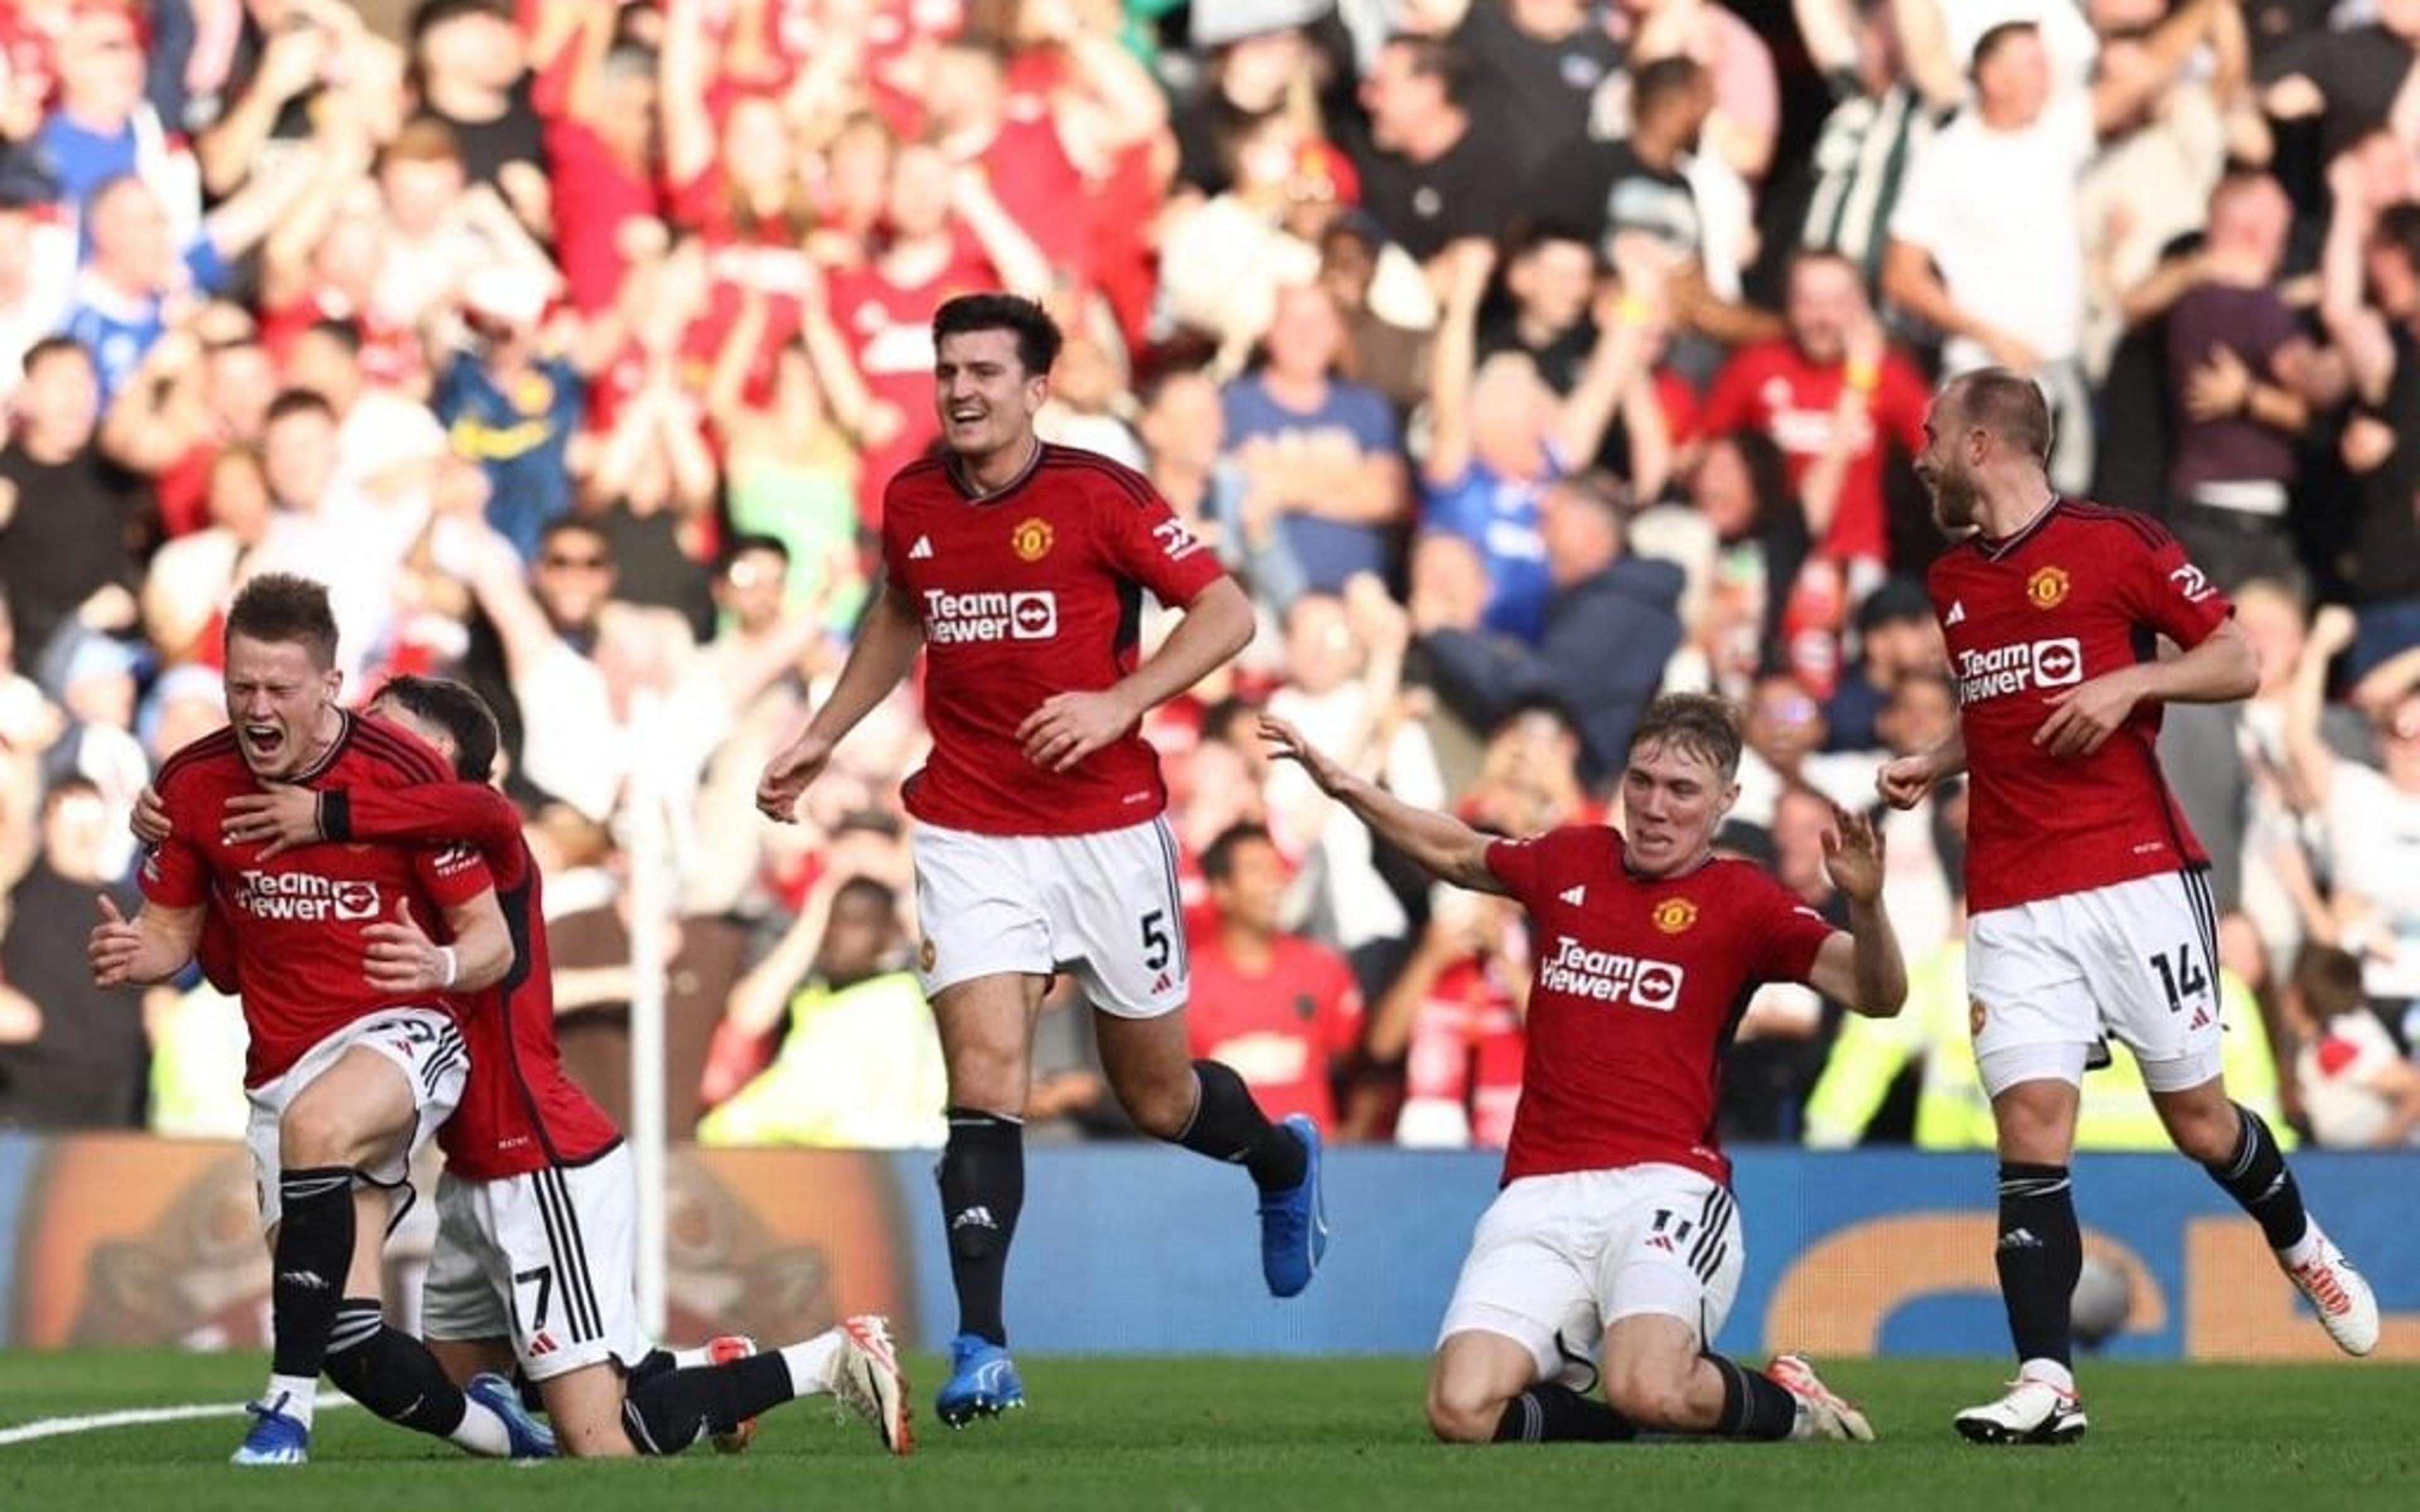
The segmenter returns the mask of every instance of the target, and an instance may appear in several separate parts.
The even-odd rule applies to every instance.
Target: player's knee
[[[356,1165],[361,1164],[359,1147],[363,1142],[358,1116],[334,1098],[302,1098],[287,1107],[278,1123],[281,1162],[288,1169],[334,1165]]]
[[[1194,1114],[1197,1094],[1189,1067],[1183,1077],[1176,1079],[1133,1076],[1113,1083],[1113,1088],[1124,1110],[1140,1132],[1156,1138],[1173,1141],[1185,1133]]]
[[[2222,1098],[2164,1108],[2164,1119],[2176,1148],[2184,1155],[2205,1165],[2231,1160],[2236,1155],[2242,1134],[2240,1117],[2233,1105]]]
[[[620,1415],[580,1412],[550,1417],[561,1453],[569,1458],[633,1458],[643,1453]]]
[[[1432,1381],[1426,1402],[1427,1423],[1434,1436],[1441,1442],[1452,1443],[1482,1443],[1492,1442],[1508,1399],[1481,1386],[1448,1379]]]
[[[1663,1371],[1614,1370],[1606,1378],[1606,1390],[1608,1402],[1616,1413],[1644,1431],[1677,1430],[1690,1427],[1684,1379],[1675,1379]]]

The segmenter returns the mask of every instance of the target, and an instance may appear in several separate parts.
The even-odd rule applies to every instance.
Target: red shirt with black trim
[[[922,459],[898,472],[886,492],[881,539],[888,583],[906,597],[923,628],[925,651],[924,708],[934,745],[926,764],[904,787],[905,805],[918,819],[946,827],[994,835],[1078,835],[1125,827],[1155,818],[1166,806],[1167,792],[1155,748],[1134,729],[1065,773],[1051,773],[1028,761],[1016,730],[1047,699],[1063,692],[1106,690],[1138,664],[1142,594],[1181,609],[1224,574],[1213,552],[1192,535],[1143,475],[1091,452],[1042,443],[1023,475],[991,494],[973,495],[949,458]]]
[[[2157,656],[2159,636],[2191,649],[2231,616],[2232,606],[2162,526],[2140,514],[2055,498],[2025,530],[2002,542],[1974,536],[1938,557],[1927,582],[1946,640],[1958,693],[1970,786],[1966,873],[1970,911],[1983,912],[2207,864],[2207,857],[2170,791],[2155,753],[2162,706],[2142,701],[2097,751],[2080,756],[2053,755],[2033,740],[2053,711],[2051,700],[2090,680]]]
[[[1299,1112],[1311,1119],[1324,1135],[1334,1136],[1337,1114],[1330,1075],[1358,1042],[1364,1019],[1363,996],[1345,959],[1333,949],[1302,937],[1280,933],[1271,943],[1270,959],[1257,971],[1248,970],[1228,953],[1216,921],[1190,935],[1187,1023],[1192,1056],[1220,1060],[1235,1071],[1271,1120]]]
[[[610,1118],[564,1071],[555,1032],[551,958],[544,920],[541,874],[524,841],[519,810],[495,789],[465,781],[383,789],[361,788],[328,794],[322,804],[322,826],[333,839],[404,843],[458,841],[474,846],[495,877],[499,899],[517,953],[514,965],[500,983],[458,999],[472,1062],[458,1109],[436,1135],[453,1174],[469,1180],[499,1180],[551,1167],[587,1165],[618,1146],[622,1135]]]
[[[447,938],[443,914],[495,887],[486,863],[467,846],[313,845],[262,860],[260,844],[231,842],[223,834],[223,808],[229,797],[259,791],[261,784],[245,764],[232,729],[223,729],[181,748],[163,767],[155,783],[171,829],[170,838],[147,853],[138,875],[147,901],[169,908],[215,908],[225,915],[249,1038],[245,1084],[255,1088],[273,1079],[327,1036],[386,1009],[442,1006],[425,993],[379,993],[365,979],[368,925],[398,919],[409,905],[414,922],[437,939]],[[393,788],[452,777],[437,752],[396,727],[341,712],[341,733],[313,768],[291,780],[314,790]]]
[[[1806,982],[1833,927],[1752,862],[1714,858],[1678,877],[1636,877],[1623,866],[1624,837],[1606,826],[1575,826],[1488,845],[1487,866],[1530,916],[1534,956],[1521,1093],[1502,1180],[1658,1163],[1683,1166],[1727,1184],[1730,1168],[1715,1134],[1722,1056],[1755,989],[1770,982]]]

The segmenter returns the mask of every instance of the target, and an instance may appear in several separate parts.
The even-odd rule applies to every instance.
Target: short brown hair
[[[2052,416],[2040,387],[2030,378],[2003,368],[1992,367],[1970,372],[1954,381],[1956,414],[1961,424],[1979,428],[2025,456],[2046,461],[2053,438]]]
[[[1695,693],[1668,693],[1652,701],[1633,733],[1629,748],[1634,755],[1648,746],[1661,747],[1698,756],[1714,766],[1725,783],[1736,777],[1742,746],[1738,716],[1730,702],[1717,696]]]
[[[308,650],[314,667],[323,671],[334,666],[338,634],[326,586],[311,579],[285,573],[266,573],[251,579],[235,598],[226,615],[225,632],[227,641],[241,637],[267,643],[301,643]]]
[[[2364,991],[2362,964],[2358,957],[2339,948],[2306,942],[2299,952],[2292,967],[2292,980],[2313,1020],[2320,1022],[2365,1007],[2366,1000]]]

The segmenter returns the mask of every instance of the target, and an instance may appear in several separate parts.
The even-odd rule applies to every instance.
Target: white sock
[[[448,1436],[451,1441],[472,1454],[492,1458],[507,1458],[511,1448],[510,1433],[504,1421],[497,1412],[475,1399],[466,1396],[464,1418]]]
[[[312,1427],[318,1382],[317,1378],[302,1378],[272,1374],[260,1402],[285,1413],[306,1428]]]
[[[2069,1366],[2048,1359],[2033,1359],[2023,1362],[2020,1368],[2020,1378],[2050,1384],[2068,1395],[2074,1395],[2074,1381]]]
[[[704,1346],[686,1349],[677,1349],[669,1350],[675,1367],[683,1369],[709,1365],[715,1363]]]
[[[833,1330],[803,1342],[783,1347],[778,1351],[790,1374],[794,1395],[800,1396],[829,1393],[832,1388],[832,1380],[844,1349],[844,1339],[839,1331]]]
[[[2325,1237],[2316,1220],[2306,1218],[2305,1233],[2296,1242],[2276,1252],[2284,1265],[2289,1268],[2300,1266],[2319,1257],[2325,1242]]]

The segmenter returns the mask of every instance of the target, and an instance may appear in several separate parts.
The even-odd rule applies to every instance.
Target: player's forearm
[[[1894,1018],[1904,1006],[1908,986],[1904,957],[1885,908],[1879,898],[1869,903],[1852,902],[1850,908],[1850,931],[1854,944],[1853,969],[1856,994],[1848,1006],[1865,1017]]]
[[[147,904],[132,921],[140,933],[142,945],[128,966],[127,980],[145,985],[164,981],[180,973],[192,959],[199,935],[201,909],[169,910]]]
[[[1223,576],[1202,590],[1186,608],[1176,627],[1159,648],[1116,686],[1115,691],[1136,718],[1189,687],[1239,653],[1251,640],[1255,628],[1250,601],[1233,579]]]
[[[489,857],[511,851],[520,833],[520,811],[496,790],[474,782],[415,784],[396,789],[331,789],[319,795],[319,826],[322,836],[331,842],[369,841],[432,842],[452,841],[472,844]]]
[[[455,936],[444,949],[453,952],[452,979],[445,989],[455,993],[475,993],[494,985],[509,973],[517,955],[507,927],[491,893],[488,895],[486,907],[472,906],[448,912],[449,923],[455,927]]]
[[[1485,862],[1489,838],[1448,813],[1414,807],[1366,778],[1344,772],[1327,792],[1376,835],[1404,853],[1433,876],[1466,888],[1500,894],[1505,890]]]
[[[2164,702],[2226,702],[2245,698],[2256,690],[2258,681],[2258,660],[2246,639],[2228,622],[2186,653],[2173,657],[2138,664],[2133,670],[2142,697]]]
[[[875,594],[831,693],[809,721],[808,734],[835,745],[898,686],[908,672],[924,641],[922,626],[895,591],[886,586]]]
[[[1962,735],[1962,728],[1954,727],[1949,734],[1923,755],[1933,781],[1937,782],[1963,774],[1967,769],[1967,756]]]

